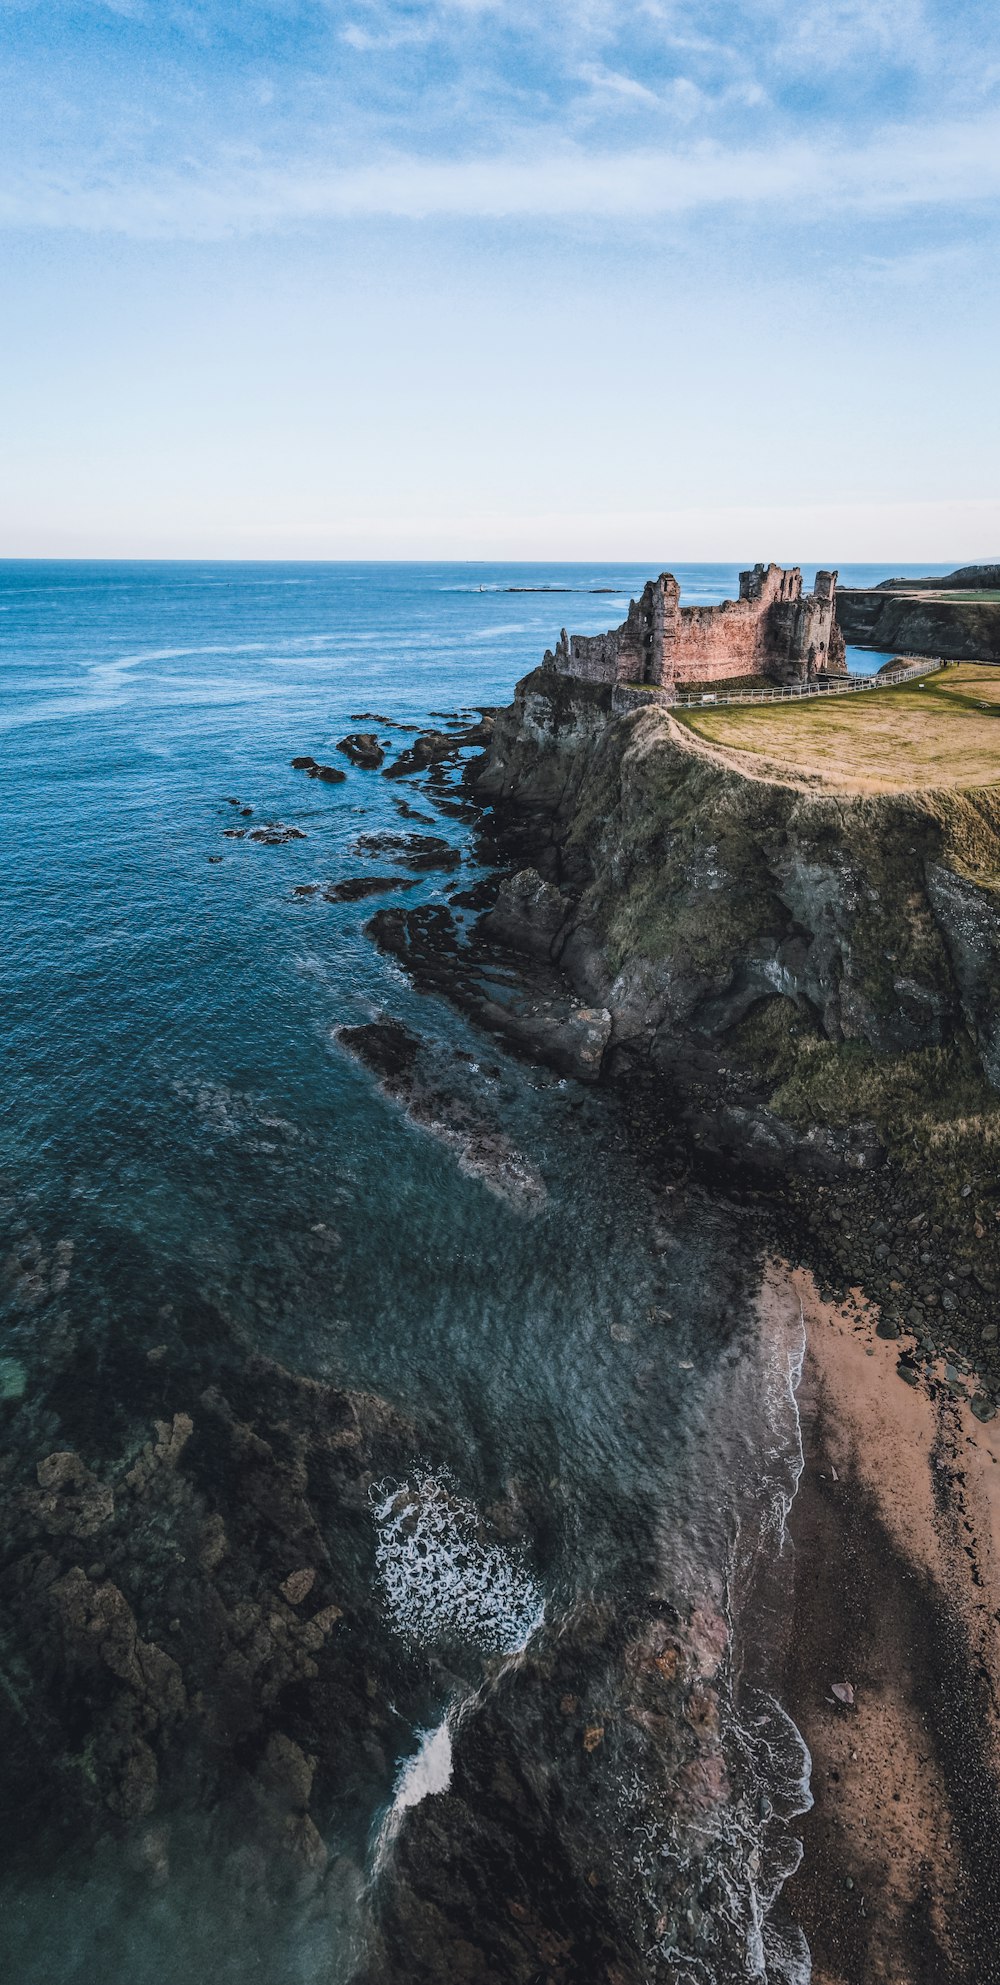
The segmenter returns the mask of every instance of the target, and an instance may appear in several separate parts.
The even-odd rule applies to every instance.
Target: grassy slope
[[[724,707],[677,713],[677,720],[709,743],[765,758],[774,769],[785,767],[792,777],[805,774],[844,791],[878,792],[965,788],[1000,782],[1000,669],[963,663],[923,682],[852,696],[787,704]]]

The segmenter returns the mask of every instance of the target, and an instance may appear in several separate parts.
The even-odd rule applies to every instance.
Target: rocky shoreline
[[[470,933],[401,910],[380,914],[372,932],[428,979],[460,978],[460,995],[516,1044],[582,1077],[653,1092],[678,1144],[700,1170],[761,1193],[795,1251],[803,1245],[831,1285],[861,1284],[917,1363],[949,1350],[981,1378],[980,1410],[991,1413],[1000,1394],[996,1306],[1000,1285],[1000,1200],[993,1153],[1000,1134],[1000,916],[992,880],[1000,870],[1000,810],[993,787],[968,794],[846,796],[745,777],[689,745],[663,710],[612,719],[602,692],[539,670],[519,684],[514,705],[497,717],[491,749],[467,770],[466,786],[484,807],[486,848],[504,863],[494,902]],[[491,954],[521,973],[521,994],[486,1004]]]
[[[797,1559],[780,1694],[813,1750],[815,1811],[797,1824],[807,1855],[778,1912],[808,1930],[818,1985],[987,1985],[995,1944],[990,1875],[997,1790],[991,1621],[999,1560],[984,1540],[1000,1372],[995,1311],[1000,1213],[990,1163],[1000,1010],[994,1003],[992,906],[976,870],[992,860],[992,811],[857,808],[745,780],[681,748],[658,711],[611,719],[600,691],[534,676],[496,722],[459,713],[383,770],[375,733],[351,733],[342,753],[362,775],[421,780],[427,806],[469,825],[486,873],[471,887],[439,835],[360,836],[353,852],[399,868],[400,889],[436,871],[436,900],[378,910],[366,928],[423,989],[442,994],[525,1057],[608,1097],[609,1113],[645,1174],[652,1251],[659,1205],[681,1225],[709,1192],[745,1207],[746,1254],[729,1308],[746,1304],[765,1255],[804,1265],[765,1281],[765,1307],[800,1303],[807,1333],[804,1472],[790,1518]],[[266,1944],[293,1910],[359,1953],[358,1984],[647,1985],[650,1977],[742,1976],[752,1925],[733,1905],[787,1849],[787,1817],[740,1746],[738,1650],[720,1591],[686,1591],[637,1560],[614,1608],[597,1596],[483,1667],[391,1642],[379,1594],[371,1496],[378,1482],[400,1481],[407,1524],[426,1431],[374,1394],[347,1391],[254,1356],[194,1289],[147,1301],[106,1355],[101,1385],[129,1414],[104,1414],[64,1298],[73,1248],[48,1249],[14,1204],[5,1291],[35,1318],[58,1414],[27,1402],[12,1418],[2,1466],[10,1513],[0,1558],[0,1591],[16,1624],[0,1666],[0,1726],[10,1787],[2,1818],[9,1865],[115,1840],[136,1883],[154,1892],[205,1861]],[[337,1034],[411,1120],[520,1215],[543,1205],[543,1181],[466,1086],[462,1068],[386,1016]],[[443,1700],[457,1703],[446,1778],[406,1814],[386,1874],[369,1888],[357,1816],[390,1801],[398,1758]],[[874,1858],[870,1769],[888,1730],[903,1810],[891,1869]],[[541,1486],[490,1508],[473,1551],[543,1532],[549,1514]],[[384,892],[395,878],[373,873],[294,889],[346,903]],[[901,1481],[915,1440],[922,1465],[887,1504],[879,1467],[890,1442]],[[621,1848],[624,1822],[653,1845],[641,1870]],[[337,1252],[336,1233],[313,1229],[317,1253]],[[459,753],[487,746],[463,774]]]
[[[992,1147],[997,1131],[997,1016],[988,987],[1000,952],[1000,930],[989,884],[1000,849],[992,794],[956,808],[903,800],[882,806],[744,785],[680,754],[659,713],[610,722],[599,692],[541,673],[519,685],[514,708],[498,715],[492,747],[466,771],[466,787],[484,811],[479,844],[499,868],[461,918],[447,909],[380,911],[368,928],[423,987],[445,993],[518,1050],[580,1080],[612,1083],[630,1139],[659,1178],[702,1179],[745,1200],[762,1245],[806,1266],[795,1287],[808,1333],[803,1387],[804,1473],[790,1522],[797,1556],[782,1691],[813,1752],[815,1809],[801,1825],[807,1852],[785,1902],[809,1933],[817,1985],[980,1983],[998,1975],[992,1857],[1000,1826],[994,1626],[1000,1567],[981,1530],[997,1457],[993,1421],[1000,1396],[998,1202]],[[645,938],[658,920],[664,928],[652,959]],[[909,1476],[901,1462],[915,1443],[919,1460]],[[849,1701],[830,1695],[841,1668]]]

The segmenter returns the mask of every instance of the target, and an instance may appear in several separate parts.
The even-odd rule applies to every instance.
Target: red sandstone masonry
[[[825,674],[846,673],[843,639],[835,622],[836,572],[817,572],[815,592],[803,595],[801,569],[759,564],[740,575],[740,598],[714,607],[681,608],[679,583],[668,572],[647,583],[639,602],[631,601],[627,618],[620,627],[595,637],[562,634],[555,651],[547,651],[544,664],[593,682],[649,684],[670,689],[676,682],[717,680],[740,675],[764,674],[781,684],[807,682]]]

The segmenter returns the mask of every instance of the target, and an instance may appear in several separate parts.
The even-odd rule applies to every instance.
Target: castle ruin
[[[781,685],[804,684],[826,675],[846,673],[844,642],[835,618],[837,572],[817,571],[814,592],[803,594],[801,569],[759,564],[740,574],[739,598],[714,606],[680,607],[680,583],[668,572],[647,583],[638,602],[632,599],[625,623],[598,636],[568,635],[563,629],[556,649],[545,654],[544,665],[591,682],[655,686],[668,692],[684,682],[712,683],[743,676],[764,676]]]

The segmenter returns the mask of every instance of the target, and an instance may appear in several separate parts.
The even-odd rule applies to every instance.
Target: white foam
[[[478,1509],[443,1476],[428,1474],[408,1482],[375,1485],[370,1494],[376,1528],[376,1564],[388,1608],[396,1629],[425,1646],[452,1639],[474,1647],[484,1654],[510,1654],[523,1648],[541,1623],[545,1604],[517,1549],[484,1540]]]
[[[397,1816],[420,1803],[424,1798],[442,1793],[448,1789],[451,1781],[453,1758],[450,1728],[447,1718],[437,1726],[420,1734],[420,1745],[415,1754],[405,1761],[397,1781],[392,1809]]]

